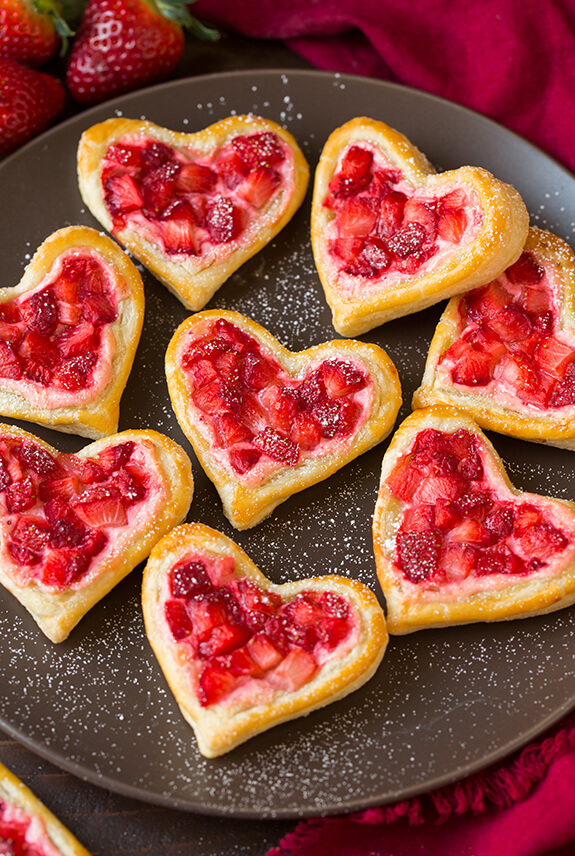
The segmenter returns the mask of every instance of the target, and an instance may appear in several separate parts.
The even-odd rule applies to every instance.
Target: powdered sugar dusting
[[[574,610],[525,621],[431,631],[392,639],[376,676],[356,693],[324,709],[260,735],[227,756],[210,761],[201,757],[147,642],[140,610],[140,566],[86,616],[67,642],[55,647],[42,638],[34,623],[8,593],[0,591],[1,683],[10,689],[0,696],[0,717],[8,729],[63,766],[106,787],[168,805],[211,813],[255,817],[293,816],[345,810],[404,797],[465,774],[521,745],[572,705],[575,667]],[[511,155],[480,119],[397,87],[335,74],[253,73],[194,80],[127,97],[115,115],[143,116],[161,125],[192,132],[226,116],[259,112],[289,128],[314,168],[325,140],[334,128],[356,115],[373,115],[404,131],[434,161],[451,167],[475,161],[524,191],[535,222],[552,224],[567,239],[575,230],[574,181],[553,164],[541,159],[514,138],[504,138]],[[164,353],[173,332],[189,312],[145,271],[146,307],[144,331],[130,380],[121,402],[121,428],[156,428],[181,443],[192,458],[196,490],[189,519],[205,522],[237,541],[273,582],[334,573],[357,578],[378,592],[371,538],[371,520],[386,441],[321,484],[291,498],[254,529],[237,533],[223,517],[217,493],[201,470],[176,421],[168,398],[163,368]],[[277,238],[219,289],[209,307],[238,310],[269,329],[286,347],[296,351],[335,337],[313,260],[309,235],[310,192],[300,211]],[[17,230],[4,238],[5,283],[19,280],[23,258],[63,221],[92,225],[75,188],[75,150],[83,119],[45,137],[33,160],[13,159],[10,168],[0,168],[0,184]],[[573,500],[571,452],[492,436],[517,486]],[[409,413],[412,391],[419,385],[429,343],[442,306],[388,324],[363,338],[384,347],[399,369],[404,398],[400,419]],[[39,189],[35,221],[18,192],[24,174]],[[79,438],[55,436],[46,429],[34,429],[58,448],[77,450]],[[445,122],[458,123],[462,134],[445,135]],[[107,107],[90,113],[92,121],[108,118]],[[54,199],[53,182],[63,190]]]

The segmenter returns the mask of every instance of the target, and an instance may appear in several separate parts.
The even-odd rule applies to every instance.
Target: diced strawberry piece
[[[352,145],[344,154],[339,171],[332,178],[329,185],[329,191],[333,197],[338,198],[354,196],[367,188],[371,180],[371,170],[373,159],[373,155],[369,150],[358,145]]]
[[[319,424],[312,414],[304,411],[297,413],[289,435],[291,440],[297,444],[303,450],[310,451],[316,447],[320,442],[322,438],[322,431]]]
[[[89,320],[84,320],[78,324],[65,330],[56,337],[55,344],[64,358],[80,356],[96,349],[99,341],[99,334],[93,322]]]
[[[485,525],[493,534],[497,540],[502,540],[508,537],[512,534],[514,527],[514,513],[513,506],[511,504],[495,507],[487,516],[485,520]]]
[[[14,513],[26,511],[33,507],[36,503],[36,489],[33,481],[28,475],[12,482],[6,487],[6,505],[9,513]]]
[[[227,448],[243,441],[249,441],[253,436],[251,430],[238,419],[238,417],[231,413],[225,412],[214,417],[213,425],[217,440],[220,445]]]
[[[49,550],[46,554],[43,561],[41,581],[50,588],[61,589],[65,588],[76,582],[85,574],[89,567],[91,559],[89,554],[82,548],[67,548],[56,550]]]
[[[97,486],[82,493],[73,506],[76,513],[81,520],[89,526],[97,528],[110,526],[111,527],[125,526],[128,521],[127,513],[118,492],[106,487]]]
[[[347,639],[351,631],[351,626],[346,620],[338,618],[324,618],[318,629],[319,640],[321,645],[331,651],[338,647],[341,643]]]
[[[233,190],[243,181],[249,170],[249,166],[242,160],[237,152],[232,149],[226,150],[219,154],[215,165],[225,185],[228,189]]]
[[[211,589],[212,585],[205,564],[199,560],[191,560],[179,564],[173,567],[170,572],[170,589],[173,597],[180,598],[192,597],[196,595],[203,595]]]
[[[49,542],[49,528],[44,519],[40,517],[21,517],[18,520],[11,534],[11,540],[19,545],[23,545],[36,554],[40,555]]]
[[[5,321],[0,318],[0,342],[16,347],[22,335],[22,332],[19,326],[11,322]]]
[[[251,346],[255,343],[250,336],[239,327],[223,318],[218,318],[213,326],[218,338],[230,346],[236,351],[242,351],[245,346]]]
[[[435,521],[435,510],[433,505],[428,502],[421,502],[418,497],[417,503],[407,506],[405,510],[401,526],[402,530],[412,532],[419,532],[432,529]]]
[[[11,301],[0,302],[0,321],[11,325],[15,324],[21,320],[20,304],[15,300],[9,300]]]
[[[199,251],[200,246],[196,227],[193,221],[190,217],[184,217],[178,218],[174,217],[164,221],[162,236],[164,248],[169,255],[196,255]]]
[[[316,408],[313,414],[319,423],[322,429],[322,436],[328,438],[348,436],[355,430],[361,415],[362,411],[361,405],[348,399],[341,399],[329,401]]]
[[[159,141],[149,141],[141,148],[141,155],[144,166],[151,168],[155,168],[172,162],[174,155],[173,151],[170,146]]]
[[[463,517],[467,517],[479,523],[483,524],[494,506],[494,498],[490,490],[473,488],[470,483],[470,490],[458,498],[457,503],[458,510]]]
[[[79,303],[67,302],[60,301],[58,305],[58,316],[60,324],[67,326],[75,326],[81,322],[83,306]]]
[[[133,177],[127,173],[107,176],[104,180],[104,198],[106,206],[114,219],[124,216],[143,207],[144,202],[137,183]]]
[[[182,164],[176,179],[175,189],[177,193],[186,194],[206,194],[213,190],[217,182],[217,172],[205,165],[193,162]]]
[[[261,401],[266,410],[269,422],[272,428],[288,434],[295,419],[298,409],[299,395],[299,391],[289,388],[272,385],[265,390],[261,397]]]
[[[239,475],[243,475],[255,466],[261,457],[262,452],[256,449],[244,448],[234,449],[230,452],[230,463],[232,467]]]
[[[77,276],[79,284],[79,296],[82,301],[88,296],[106,293],[108,289],[107,280],[101,265],[97,259],[89,257],[78,259],[78,264],[75,272]]]
[[[236,649],[246,644],[251,636],[251,632],[245,627],[240,625],[224,623],[214,628],[210,635],[209,639],[200,643],[198,647],[199,655],[203,658],[208,658],[225,655]]]
[[[200,388],[214,381],[218,380],[219,376],[211,360],[199,358],[190,363],[188,367],[189,373],[193,379],[194,388]]]
[[[519,302],[530,315],[534,315],[551,311],[552,307],[550,295],[546,288],[536,285],[530,286],[520,283],[521,287],[518,297]]]
[[[499,382],[509,384],[521,400],[541,406],[546,404],[551,392],[552,378],[547,378],[537,370],[531,359],[527,355],[508,353],[498,364],[494,370],[494,376]]]
[[[490,317],[488,322],[489,326],[500,339],[506,343],[515,343],[520,342],[528,337],[532,331],[532,324],[528,315],[522,307],[517,304],[510,304],[501,308],[499,312],[495,313]]]
[[[440,238],[454,244],[459,243],[465,231],[467,224],[467,216],[464,208],[452,208],[440,207],[439,212],[439,217],[437,223],[437,233]]]
[[[319,600],[323,610],[328,616],[347,620],[350,612],[349,602],[342,596],[329,591],[326,591],[321,593]]]
[[[318,665],[311,654],[299,648],[293,648],[276,668],[269,673],[269,681],[275,688],[290,692],[296,691],[310,681],[318,669]]]
[[[31,442],[25,442],[16,449],[17,456],[23,465],[28,469],[39,475],[44,476],[53,475],[58,472],[58,466],[56,460],[47,450],[36,444]]]
[[[219,378],[215,381],[211,382],[192,393],[192,399],[195,405],[201,410],[212,415],[214,415],[228,411],[229,408],[222,381]]]
[[[275,375],[275,366],[270,363],[266,358],[254,351],[249,351],[241,356],[239,363],[241,380],[246,386],[255,391],[260,391],[270,384]]]
[[[315,370],[308,374],[300,384],[297,391],[297,399],[300,407],[304,410],[308,411],[313,409],[327,400],[327,391],[325,386],[323,369],[321,365],[320,368]]]
[[[478,576],[497,574],[514,574],[524,572],[524,566],[518,557],[506,546],[497,545],[480,554],[477,560],[475,571]]]
[[[76,547],[80,545],[86,536],[87,532],[86,527],[69,505],[57,498],[53,498],[44,504],[44,512],[50,527],[50,546],[56,549],[63,547]]]
[[[207,641],[216,627],[226,624],[229,617],[223,602],[219,597],[218,593],[214,591],[214,597],[210,597],[210,593],[201,599],[196,598],[190,601],[193,627],[196,640],[200,643]]]
[[[353,364],[337,359],[329,359],[322,362],[321,369],[324,383],[329,396],[335,398],[353,393],[365,387],[367,382],[365,375],[357,368]]]
[[[422,581],[428,580],[434,576],[438,570],[441,547],[441,539],[437,531],[430,530],[419,532],[398,532],[396,539],[396,550],[398,566],[409,580],[416,583]]]
[[[558,377],[564,374],[567,364],[575,360],[575,349],[571,346],[559,341],[556,337],[551,336],[541,340],[534,353],[534,359],[537,365],[541,370]]]
[[[184,602],[180,600],[168,600],[165,605],[165,617],[172,635],[177,641],[189,637],[193,630],[192,622],[188,613]]]
[[[302,627],[314,626],[320,623],[324,619],[324,614],[320,604],[315,602],[315,597],[306,593],[300,593],[293,600],[285,605],[282,610],[282,615],[287,621],[292,622]]]
[[[473,349],[487,353],[491,360],[491,366],[495,365],[503,355],[507,353],[507,348],[486,324],[485,326],[472,328],[466,331],[462,339],[458,340],[464,344],[470,345]]]
[[[365,240],[364,245],[354,261],[345,268],[345,272],[353,275],[368,278],[376,277],[389,268],[393,261],[393,255],[385,241],[377,237],[371,236]]]
[[[566,368],[564,376],[558,382],[555,387],[549,400],[549,405],[553,407],[558,407],[569,406],[575,404],[575,363],[569,363]]]
[[[388,241],[388,248],[400,259],[405,259],[420,254],[426,241],[426,230],[419,222],[410,222],[403,226],[390,237]]]
[[[422,480],[417,495],[420,502],[436,503],[439,498],[453,501],[460,497],[464,488],[464,483],[462,479],[456,476],[444,475],[430,475]]]
[[[430,243],[435,240],[437,233],[437,216],[433,207],[425,202],[414,197],[406,200],[404,208],[403,224],[402,228],[404,229],[411,224],[419,224],[423,229],[425,234],[424,243]]]
[[[550,524],[543,522],[539,522],[527,528],[523,531],[518,539],[522,549],[528,556],[542,559],[546,559],[565,549],[569,542],[567,537],[559,530]]]
[[[44,367],[51,369],[58,365],[60,358],[60,354],[57,347],[48,336],[31,329],[25,333],[20,343],[18,350],[18,355],[21,360],[35,362]]]
[[[513,532],[515,537],[519,537],[528,529],[534,526],[539,525],[542,521],[542,516],[540,511],[535,507],[529,504],[524,503],[515,510],[515,515],[514,528]]]
[[[274,646],[267,636],[263,633],[258,633],[251,638],[247,644],[247,648],[251,656],[257,665],[265,672],[277,666],[282,661],[282,655]]]
[[[338,237],[330,242],[329,249],[331,253],[345,262],[350,265],[355,264],[357,257],[361,252],[365,245],[365,239],[361,237]]]
[[[343,200],[341,205],[338,210],[336,218],[336,226],[339,238],[362,237],[369,236],[375,227],[377,219],[377,212],[374,203],[370,198],[352,196]]]
[[[276,171],[265,166],[261,166],[251,171],[243,181],[236,189],[237,196],[257,209],[261,209],[272,197],[281,183],[281,176]]]
[[[434,512],[433,519],[430,523],[430,526],[425,528],[431,528],[435,527],[444,531],[452,529],[456,524],[460,522],[460,513],[455,503],[450,499],[443,497],[438,497],[434,507]]]
[[[267,456],[273,460],[286,465],[291,466],[295,465],[299,458],[299,448],[294,442],[283,436],[272,428],[266,427],[263,431],[259,432],[253,439],[253,445]]]
[[[231,556],[225,556],[213,559],[208,568],[209,578],[214,586],[221,587],[226,586],[235,580],[235,559]]]
[[[205,667],[199,679],[198,692],[198,699],[202,707],[207,707],[220,701],[236,687],[238,679],[228,670],[221,666],[214,665]]]
[[[386,480],[387,486],[392,495],[406,503],[412,500],[425,474],[424,470],[420,469],[415,463],[412,455],[404,455],[397,463],[391,473]]]
[[[493,544],[493,533],[485,526],[472,519],[464,519],[451,530],[449,538],[452,543],[470,543],[477,546]]]
[[[525,285],[535,285],[540,282],[544,275],[544,269],[535,260],[531,253],[525,251],[517,261],[506,270],[506,275],[509,281],[514,284]]]
[[[555,326],[554,315],[551,310],[540,312],[531,316],[534,332],[538,337],[547,337],[552,335]]]
[[[239,236],[242,226],[241,212],[234,204],[231,198],[223,196],[218,196],[209,204],[206,213],[206,227],[213,242],[217,244],[222,243],[228,243],[234,240]]]
[[[491,318],[498,314],[502,308],[508,305],[512,299],[510,294],[497,280],[490,284],[474,290],[466,295],[461,303],[467,318],[478,323],[489,322]]]
[[[460,581],[467,578],[475,569],[479,555],[479,548],[467,543],[448,542],[445,546],[442,555],[441,563],[445,576],[447,582]]]
[[[24,543],[12,541],[8,541],[7,548],[11,558],[17,565],[26,566],[31,566],[39,564],[42,558],[42,554],[34,550]]]
[[[18,359],[11,346],[8,342],[0,340],[0,377],[15,379],[20,379],[22,376],[22,370]]]
[[[275,133],[267,131],[234,137],[232,141],[232,147],[242,161],[250,170],[263,166],[272,166],[280,163],[286,158],[279,138]]]
[[[101,325],[111,323],[117,319],[118,315],[117,309],[112,300],[107,294],[94,294],[86,297],[83,302],[82,307],[82,318],[96,325]]]
[[[127,167],[140,168],[143,162],[141,146],[134,145],[121,141],[111,145],[106,151],[105,160],[114,162]]]
[[[43,335],[47,336],[53,333],[58,322],[58,312],[57,303],[53,292],[51,288],[47,288],[34,294],[28,299],[24,301],[20,304],[21,317],[25,320],[29,329],[34,330]]]
[[[77,356],[65,361],[58,366],[54,372],[52,379],[55,386],[70,391],[76,391],[84,388],[88,385],[90,372],[96,363],[98,359],[97,353],[86,353],[81,356]]]
[[[97,456],[97,463],[101,466],[105,473],[111,473],[126,465],[130,461],[135,449],[135,444],[133,440],[129,440],[106,448],[99,452]]]
[[[467,347],[462,353],[453,367],[451,373],[453,383],[468,386],[485,386],[492,380],[491,371],[492,360],[489,354]]]
[[[223,666],[233,675],[237,677],[244,676],[249,676],[259,678],[263,677],[264,671],[256,662],[253,658],[247,646],[237,648],[230,653],[219,658]]]
[[[399,191],[392,191],[379,201],[379,206],[378,219],[376,231],[377,235],[382,238],[388,238],[395,234],[399,229],[403,221],[404,211],[407,200],[407,196]]]
[[[39,486],[39,493],[40,499],[44,502],[53,498],[57,498],[68,501],[77,494],[79,486],[79,479],[74,475],[69,475],[61,478],[50,478],[50,480],[43,480]]]

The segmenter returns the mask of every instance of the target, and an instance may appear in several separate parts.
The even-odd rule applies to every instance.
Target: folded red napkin
[[[378,0],[221,0],[197,0],[193,13],[226,31],[253,38],[281,40],[318,68],[394,81],[459,103],[495,120],[539,146],[570,169],[575,168],[575,2],[524,0]],[[534,856],[573,856],[575,852],[575,714],[541,739],[500,765],[422,797],[346,817],[310,819],[301,823],[268,856]]]
[[[575,3],[571,0],[542,3],[537,0],[410,0],[281,0],[198,0],[193,6],[195,16],[214,23],[226,31],[256,38],[282,40],[318,68],[386,79],[447,98],[490,117],[531,141],[575,171],[575,148],[572,143],[575,130]]]

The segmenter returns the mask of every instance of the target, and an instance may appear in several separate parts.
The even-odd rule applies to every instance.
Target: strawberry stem
[[[220,37],[219,31],[199,21],[198,19],[191,15],[187,7],[189,5],[183,0],[155,0],[155,4],[162,15],[168,19],[174,21],[187,31],[197,38],[206,41],[217,41]]]

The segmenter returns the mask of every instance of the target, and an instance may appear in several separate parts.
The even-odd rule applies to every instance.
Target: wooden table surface
[[[79,779],[39,757],[4,731],[0,730],[0,760],[20,778],[75,835],[94,856],[232,856],[262,856],[296,825],[296,821],[256,821],[204,816],[160,807],[116,794]],[[310,68],[309,64],[279,43],[241,39],[229,34],[215,45],[188,39],[184,56],[175,77],[185,77],[238,70],[270,68]],[[79,113],[78,107],[69,104],[62,119]],[[57,64],[49,70],[61,75],[62,70]]]

